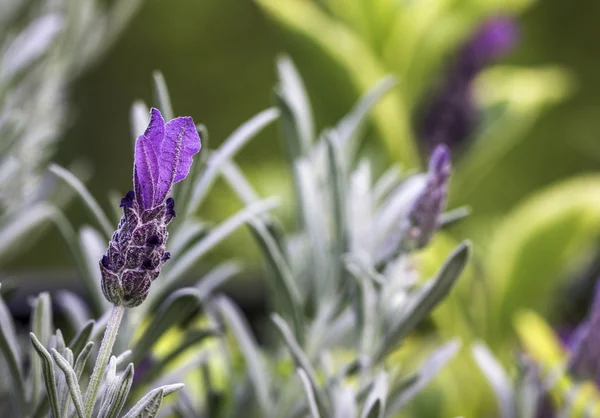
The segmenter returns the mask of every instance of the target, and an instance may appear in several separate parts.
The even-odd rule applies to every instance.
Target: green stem
[[[93,371],[86,393],[84,411],[86,418],[91,418],[99,388],[107,367],[118,332],[125,310],[125,306],[114,306],[105,331]]]

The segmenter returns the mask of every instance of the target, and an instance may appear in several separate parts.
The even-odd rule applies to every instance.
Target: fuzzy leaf
[[[63,312],[66,320],[72,328],[74,330],[79,330],[85,326],[86,326],[88,321],[91,317],[88,307],[81,297],[70,291],[60,291],[55,294],[54,299],[57,304]]]
[[[115,389],[107,399],[106,404],[103,404],[99,413],[98,418],[117,418],[125,403],[133,381],[134,373],[134,368],[133,363],[130,363],[116,385]]]
[[[181,279],[186,272],[191,268],[198,259],[213,248],[234,231],[253,217],[275,208],[278,204],[277,200],[273,199],[264,199],[243,209],[216,227],[204,238],[192,246],[185,252],[177,257],[164,275],[163,282],[172,284]],[[149,296],[152,297],[152,292]]]
[[[454,340],[439,348],[424,361],[419,367],[416,373],[416,378],[410,380],[408,385],[404,387],[402,391],[389,401],[389,406],[388,413],[392,415],[399,410],[421,390],[433,379],[434,379],[442,368],[456,355],[460,348],[460,341]]]
[[[39,341],[33,333],[30,333],[30,337],[34,348],[38,355],[41,362],[42,373],[46,388],[47,395],[51,410],[54,417],[60,417],[60,411],[54,369],[54,364],[50,354]]]
[[[364,418],[383,418],[385,414],[385,407],[388,394],[388,389],[389,383],[387,374],[380,372],[375,378],[372,388],[367,397],[364,404],[364,408],[361,417]]]
[[[101,289],[101,274],[98,266],[98,262],[102,257],[106,249],[107,242],[97,230],[89,226],[83,226],[80,231],[79,236],[79,245],[81,253],[81,267],[85,269],[84,275],[92,282],[86,283],[90,292],[94,294],[98,304],[102,305],[102,312],[108,310],[110,304],[103,295]]]
[[[89,340],[90,340],[91,334],[94,328],[95,322],[94,320],[89,320],[77,333],[70,342],[68,346],[72,351],[76,359],[82,351],[87,345]]]
[[[274,108],[270,108],[263,111],[237,128],[212,155],[208,160],[206,170],[198,179],[194,185],[186,213],[189,215],[195,213],[199,207],[204,197],[214,182],[220,171],[221,165],[234,157],[239,150],[265,127],[276,119],[279,115],[279,111]]]
[[[263,357],[256,342],[253,337],[248,325],[236,306],[224,297],[219,297],[216,302],[217,307],[227,323],[238,344],[240,350],[244,356],[246,361],[246,365],[251,380],[261,409],[264,416],[268,416],[271,409],[270,388],[270,376]]]
[[[199,297],[202,299],[206,299],[228,280],[242,272],[242,264],[236,261],[226,261],[213,268],[200,279],[195,286],[199,293]]]
[[[53,218],[58,212],[54,206],[46,203],[38,203],[30,206],[26,209],[20,211],[0,226],[0,262],[4,262],[10,258],[18,250],[27,244],[27,238],[31,232],[39,228]]]
[[[296,371],[301,380],[302,384],[307,400],[312,418],[320,418],[319,408],[316,403],[315,397],[311,383],[306,373],[302,368],[298,368]]]
[[[271,319],[275,325],[289,350],[297,366],[305,372],[314,393],[319,412],[322,416],[326,417],[330,416],[330,407],[327,395],[317,384],[317,375],[306,354],[298,344],[294,337],[292,332],[284,320],[276,314],[272,314]]]
[[[383,97],[398,84],[396,79],[391,76],[386,76],[381,79],[366,92],[353,107],[349,113],[337,124],[335,128],[340,141],[344,149],[348,150],[347,157],[352,162],[360,144],[360,139],[364,132],[366,123],[370,112]]]
[[[86,207],[102,229],[106,238],[111,238],[114,229],[107,216],[98,203],[93,197],[84,184],[74,175],[68,170],[56,164],[51,164],[48,170],[61,179],[66,183],[79,195]]]
[[[139,136],[143,134],[147,126],[148,119],[148,115],[150,111],[146,104],[142,101],[137,100],[139,101],[135,101],[131,108],[130,113],[130,123],[131,127],[132,137],[134,141],[134,148],[135,146],[135,141]]]
[[[38,18],[25,27],[2,54],[3,59],[0,63],[0,79],[6,79],[11,77],[32,63],[48,51],[56,37],[60,32],[64,25],[64,19],[57,13],[47,13]]]
[[[151,418],[155,417],[162,402],[162,399],[172,393],[184,387],[184,384],[173,384],[171,385],[166,385],[155,389],[150,392],[141,399],[123,418]]]
[[[162,72],[158,71],[153,71],[153,80],[154,96],[160,110],[166,119],[166,120],[170,120],[174,118],[174,114],[173,109],[171,103],[169,92]]]
[[[202,301],[199,296],[199,292],[195,289],[187,288],[183,288],[172,293],[161,304],[153,317],[151,322],[140,339],[136,342],[131,361],[135,364],[139,363],[148,352],[156,341],[170,328],[188,318],[190,314],[201,307]]]
[[[2,298],[0,298],[0,351],[8,366],[10,376],[12,380],[12,385],[15,395],[18,397],[21,408],[25,408],[25,389],[23,376],[23,372],[21,368],[20,360],[21,354],[12,317]]]
[[[470,253],[470,245],[466,240],[456,248],[448,258],[440,270],[435,278],[426,283],[410,301],[405,314],[393,328],[386,337],[376,358],[381,359],[389,352],[396,348],[397,344],[405,338],[407,334],[435,308],[437,304],[443,300],[451,290],[467,263]]]
[[[83,372],[86,363],[92,351],[94,344],[92,341],[88,342],[77,356],[74,366],[74,371],[78,380],[80,378]]]
[[[157,359],[152,365],[139,379],[138,383],[151,382],[161,374],[170,363],[176,359],[191,347],[211,337],[221,335],[217,330],[207,329],[195,329],[186,331],[183,341],[171,351]]]
[[[486,377],[495,394],[501,413],[500,418],[513,418],[514,404],[511,380],[506,373],[503,367],[483,343],[477,343],[472,348],[472,354],[481,371]]]
[[[289,57],[284,56],[277,60],[277,67],[279,79],[279,85],[276,91],[282,116],[282,123],[289,155],[290,161],[294,161],[296,158],[307,155],[314,139],[314,124],[310,105],[304,85],[300,76],[292,61]]]
[[[83,406],[83,400],[77,377],[73,369],[67,360],[58,353],[55,349],[51,349],[52,355],[57,365],[64,373],[67,383],[68,388],[78,416],[80,418],[85,418]]]
[[[47,346],[54,331],[52,321],[53,316],[52,311],[52,304],[48,292],[41,293],[34,301],[32,307],[31,328],[32,332],[39,340],[42,346]],[[32,392],[32,397],[31,401],[36,404],[40,398],[42,393],[42,380],[43,360],[32,354],[34,350],[38,349],[34,346],[31,352],[32,370],[31,376],[32,376],[31,386]]]

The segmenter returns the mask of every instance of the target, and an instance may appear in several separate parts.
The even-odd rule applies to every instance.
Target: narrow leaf
[[[219,311],[224,318],[238,343],[239,348],[245,358],[249,376],[253,384],[257,399],[264,416],[269,416],[272,404],[270,397],[270,376],[267,368],[258,346],[245,320],[236,306],[225,297],[219,297],[216,302]]]
[[[201,278],[195,286],[199,293],[201,299],[205,299],[224,283],[228,280],[243,271],[241,263],[234,261],[227,261],[218,265],[212,269]]]
[[[416,378],[409,380],[410,384],[404,387],[403,390],[390,400],[388,413],[392,415],[399,410],[433,379],[436,377],[439,372],[456,354],[460,348],[460,342],[457,340],[453,340],[438,349],[425,360],[419,367]]]
[[[68,170],[56,164],[51,164],[49,170],[68,184],[80,197],[89,211],[102,229],[106,238],[110,238],[114,230],[108,218],[98,203],[93,197],[83,183]]]
[[[85,367],[85,365],[92,351],[94,344],[91,340],[84,347],[78,355],[75,362],[74,369],[77,378],[78,380],[81,376]]]
[[[229,136],[221,146],[209,159],[205,171],[195,184],[193,189],[187,211],[188,215],[197,212],[201,202],[219,174],[221,165],[230,159],[248,142],[265,127],[276,119],[279,115],[278,109],[271,108],[262,112],[243,124]]]
[[[18,36],[14,38],[2,54],[2,60],[0,63],[0,79],[4,79],[3,83],[8,79],[21,71],[50,50],[51,45],[59,34],[64,25],[64,19],[59,13],[46,13],[34,20],[27,26],[21,30]]]
[[[162,72],[158,71],[153,71],[153,77],[154,97],[158,105],[159,110],[161,111],[164,116],[166,120],[170,120],[174,118],[174,114],[173,109],[171,103],[169,92]]]
[[[53,362],[50,354],[39,341],[33,333],[30,333],[30,337],[34,348],[41,360],[42,373],[46,388],[47,395],[51,410],[54,417],[60,417],[60,413],[57,389]]]
[[[309,100],[302,80],[297,70],[289,57],[285,56],[277,59],[277,66],[279,81],[277,92],[280,102],[280,107],[282,111],[282,122],[284,125],[285,136],[289,145],[290,161],[292,161],[299,157],[307,155],[311,147],[314,137],[314,125]]]
[[[388,387],[389,385],[387,373],[380,372],[376,377],[372,388],[365,401],[363,411],[361,415],[362,418],[383,418],[385,414],[385,407],[388,394]]]
[[[215,228],[203,239],[194,245],[176,259],[169,270],[165,274],[164,283],[172,284],[181,279],[186,272],[193,267],[194,263],[201,257],[217,245],[230,234],[253,217],[257,215],[273,209],[278,205],[277,200],[273,199],[265,199],[245,208]]]
[[[167,354],[157,359],[152,365],[140,378],[138,383],[151,382],[161,374],[169,364],[183,354],[186,350],[203,341],[207,338],[220,335],[220,334],[217,330],[207,329],[196,329],[186,331],[184,340],[180,344]]]
[[[67,245],[77,269],[88,295],[91,299],[94,314],[99,315],[105,311],[108,306],[108,303],[101,291],[101,287],[96,275],[97,271],[90,271],[85,251],[83,245],[85,244],[83,236],[78,237],[72,226],[66,217],[60,212],[56,212],[52,219],[55,223]],[[91,228],[97,235],[101,235]]]
[[[339,122],[335,129],[338,133],[339,137],[344,148],[348,150],[347,158],[351,161],[355,156],[360,144],[360,139],[364,132],[366,123],[370,112],[381,99],[393,88],[397,85],[397,80],[392,76],[386,76],[381,79],[364,94],[354,106],[350,112]]]
[[[168,329],[188,318],[190,314],[200,308],[202,301],[199,296],[199,292],[195,289],[189,288],[185,288],[176,291],[171,294],[160,305],[149,326],[147,327],[142,336],[134,346],[131,360],[134,364],[138,364],[153,345]]]
[[[143,101],[137,100],[132,106],[130,112],[130,122],[132,138],[133,144],[137,138],[144,133],[148,123],[148,115],[150,111],[147,105]]]
[[[510,380],[503,367],[483,343],[477,343],[472,348],[472,354],[480,369],[485,376],[494,391],[501,413],[501,418],[514,418],[514,405],[511,380]]]
[[[300,377],[307,400],[312,418],[320,418],[320,415],[318,407],[316,403],[315,397],[310,380],[304,370],[300,368],[296,370],[299,377]]]
[[[455,209],[446,212],[442,214],[439,220],[440,228],[444,228],[459,222],[463,219],[467,217],[471,214],[471,208],[467,206],[462,206]]]
[[[107,311],[110,305],[102,293],[101,288],[101,274],[98,265],[98,261],[102,258],[107,246],[107,242],[97,230],[89,226],[83,226],[80,231],[79,236],[79,245],[82,257],[81,264],[85,271],[84,275],[92,282],[87,283],[90,292],[96,296],[97,302],[102,308],[101,312]]]
[[[400,320],[386,336],[384,341],[376,358],[381,359],[388,353],[396,348],[397,344],[419,323],[446,297],[458,279],[468,260],[470,252],[470,243],[466,241],[458,246],[447,259],[435,278],[426,283],[416,296],[410,301],[405,314]]]
[[[288,326],[282,318],[276,314],[272,314],[271,319],[275,325],[293,357],[297,366],[305,372],[308,379],[314,392],[317,405],[321,415],[325,417],[331,416],[328,403],[327,395],[321,390],[317,384],[317,377],[316,372],[312,366],[306,354],[298,344]]]
[[[92,333],[95,324],[95,320],[89,320],[77,333],[70,342],[68,346],[72,351],[76,359],[82,351],[87,345]]]
[[[56,293],[54,298],[63,313],[66,320],[72,328],[74,330],[79,330],[85,326],[91,317],[91,314],[86,304],[81,297],[70,291],[63,290]]]
[[[52,355],[55,361],[58,366],[63,372],[65,376],[71,397],[75,407],[75,409],[79,418],[85,418],[83,406],[83,400],[81,392],[75,372],[67,360],[58,353],[55,349],[51,349]]]
[[[133,381],[134,373],[134,367],[132,362],[127,367],[120,379],[113,394],[107,403],[106,413],[99,413],[98,418],[117,418],[125,403]],[[105,406],[103,405],[101,409]]]
[[[19,346],[17,340],[14,324],[10,312],[1,297],[0,299],[0,351],[7,364],[12,382],[12,386],[14,389],[14,393],[18,398],[22,411],[24,410],[25,404],[25,391],[23,373],[20,362],[21,355]]]
[[[155,416],[161,404],[163,398],[185,386],[182,384],[173,384],[171,385],[167,385],[153,390],[143,397],[123,418],[151,418]]]
[[[56,214],[57,210],[54,206],[46,203],[35,204],[24,210],[19,212],[0,227],[0,262],[4,262],[19,249],[23,246],[27,245],[27,240],[25,238],[29,237],[31,232],[39,228],[51,219]]]
[[[38,338],[42,346],[47,346],[54,331],[52,321],[52,307],[49,293],[45,292],[39,295],[34,301],[32,306],[31,329],[33,334]],[[33,350],[37,350],[34,344],[31,354],[31,385],[32,395],[31,402],[36,405],[42,395],[43,360],[33,354]]]

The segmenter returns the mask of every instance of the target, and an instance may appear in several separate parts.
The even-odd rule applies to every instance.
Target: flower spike
[[[135,146],[134,165],[134,191],[129,191],[119,204],[123,210],[123,216],[110,242],[106,253],[99,262],[102,278],[102,289],[106,298],[116,306],[135,307],[144,301],[150,288],[151,282],[157,278],[163,265],[170,257],[170,253],[166,252],[166,244],[168,236],[167,226],[175,216],[174,199],[166,196],[170,193],[173,184],[184,179],[188,174],[195,154],[199,152],[201,143],[193,121],[191,117],[180,117],[165,123],[160,111],[153,108],[150,113],[150,122],[145,132],[137,138]]]

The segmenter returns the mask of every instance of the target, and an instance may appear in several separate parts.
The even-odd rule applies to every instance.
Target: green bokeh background
[[[252,1],[242,0],[165,1],[149,0],[117,43],[99,63],[78,80],[71,92],[72,124],[54,159],[64,165],[81,158],[94,170],[88,186],[105,208],[114,203],[107,200],[108,192],[113,189],[123,193],[130,189],[132,152],[129,119],[130,106],[137,98],[153,104],[151,85],[152,71],[158,69],[165,74],[176,115],[191,115],[209,128],[211,149],[215,147],[242,122],[274,103],[272,92],[275,81],[274,60],[280,52],[290,52],[305,79],[319,128],[332,124],[348,110],[357,96],[344,86],[344,78],[323,76],[325,63],[315,57],[286,50],[286,39],[265,17]],[[600,165],[600,84],[597,75],[600,71],[600,47],[596,22],[600,16],[600,3],[589,0],[572,3],[555,0],[538,1],[521,16],[522,38],[520,45],[504,62],[532,66],[559,65],[571,72],[576,82],[575,92],[569,99],[545,112],[534,128],[480,185],[468,203],[473,206],[474,216],[483,219],[503,213],[533,190],[576,173],[596,170]],[[271,126],[245,148],[237,160],[263,194],[285,194],[289,189],[276,127]],[[58,234],[47,234],[41,243],[13,261],[13,269],[19,270],[41,267],[69,269],[71,262]],[[215,221],[223,219],[238,207],[220,182],[212,192],[208,205],[203,210],[204,217]],[[239,256],[240,251],[250,258],[254,254],[243,233],[236,235],[219,254]],[[74,201],[69,210],[69,216],[76,225],[90,221],[79,202]],[[284,203],[283,215],[291,213],[290,203]]]

